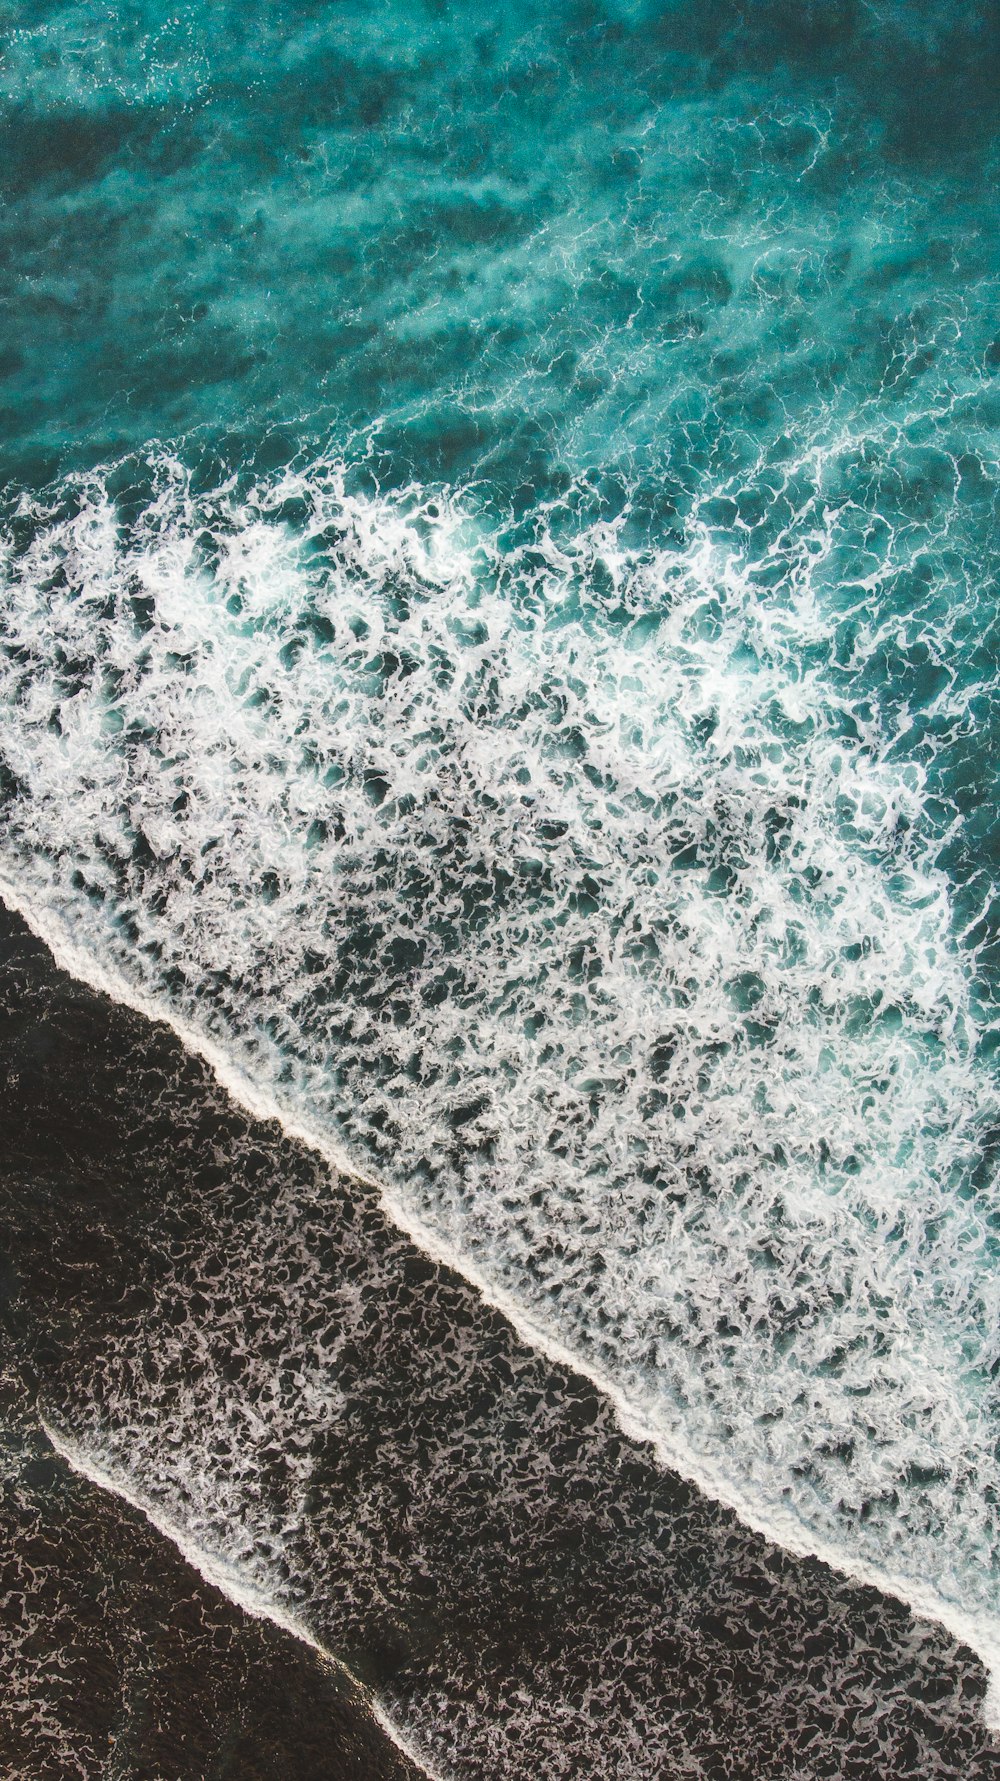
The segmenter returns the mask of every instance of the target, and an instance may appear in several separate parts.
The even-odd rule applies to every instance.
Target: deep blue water
[[[586,1372],[653,1452],[779,1544],[896,1591],[994,1659],[1000,1652],[1000,1195],[997,497],[1000,490],[1000,23],[994,6],[764,3],[756,5],[228,5],[7,7],[0,179],[3,538],[0,632],[3,881],[71,968],[181,1025],[257,1097],[371,1183],[408,1237],[478,1286],[529,1344]],[[258,1448],[304,1443],[340,1401],[336,1344],[313,1378],[238,1409],[231,1391],[116,1383],[77,1406],[75,1434],[108,1472],[280,1597],[285,1587]],[[441,1686],[396,1708],[435,1761],[515,1766],[494,1740],[515,1711]],[[591,1743],[576,1705],[565,1729],[566,1773],[660,1774],[658,1746]],[[309,1626],[331,1627],[327,1586],[293,1595]]]

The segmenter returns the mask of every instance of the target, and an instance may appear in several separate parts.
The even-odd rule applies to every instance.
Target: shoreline
[[[340,1673],[355,1691],[378,1726],[399,1752],[430,1781],[451,1781],[450,1777],[432,1767],[385,1711],[374,1694],[337,1655],[328,1650],[299,1619],[240,1579],[231,1567],[196,1544],[184,1529],[99,1464],[81,1445],[57,1429],[39,1411],[38,1423],[56,1454],[78,1475],[98,1489],[113,1495],[141,1514],[154,1530],[173,1545],[183,1559],[206,1582],[242,1612],[255,1619],[266,1620],[312,1650],[324,1662]]]
[[[15,883],[0,873],[0,898],[47,948],[58,967],[96,992],[171,1030],[187,1052],[201,1058],[225,1093],[255,1119],[277,1123],[284,1135],[311,1151],[334,1173],[359,1182],[377,1194],[384,1216],[430,1261],[453,1272],[509,1324],[526,1347],[586,1381],[607,1401],[624,1436],[652,1448],[658,1468],[679,1476],[713,1502],[732,1512],[741,1524],[795,1558],[818,1561],[839,1576],[902,1603],[917,1619],[933,1623],[976,1654],[988,1673],[988,1690],[982,1705],[983,1724],[994,1737],[1000,1736],[1000,1623],[987,1625],[932,1590],[895,1573],[857,1562],[831,1542],[809,1537],[796,1517],[772,1509],[763,1513],[724,1473],[657,1429],[645,1413],[627,1400],[608,1377],[583,1362],[428,1231],[385,1186],[350,1163],[329,1140],[283,1110],[275,1097],[259,1088],[220,1048],[185,1022],[174,1017],[118,974],[100,965],[64,931],[52,912],[39,913]],[[43,1422],[47,1436],[64,1458],[95,1483],[130,1502],[183,1553],[185,1535],[69,1442],[79,1464],[64,1449],[68,1444]],[[276,1605],[247,1590],[245,1601],[218,1578],[203,1567],[216,1561],[190,1543],[189,1562],[246,1611],[266,1618],[313,1646],[324,1658],[351,1673]],[[383,1722],[373,1700],[373,1714],[403,1754],[421,1766],[431,1781],[443,1781],[401,1740],[389,1722]]]

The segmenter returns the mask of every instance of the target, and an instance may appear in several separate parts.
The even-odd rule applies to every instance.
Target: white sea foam
[[[189,1529],[147,1499],[124,1475],[102,1463],[102,1456],[41,1417],[41,1425],[53,1448],[76,1473],[97,1487],[116,1496],[138,1512],[179,1551],[182,1557],[202,1578],[250,1617],[267,1620],[314,1650],[320,1658],[346,1675],[387,1737],[431,1781],[448,1781],[440,1771],[431,1768],[408,1735],[380,1705],[377,1697],[358,1680],[335,1654],[326,1649],[299,1618],[283,1609],[275,1591],[262,1589],[249,1578],[245,1566],[236,1566],[223,1555],[212,1552],[193,1538]]]
[[[33,536],[7,560],[4,758],[24,789],[10,813],[4,892],[74,974],[174,1025],[244,1103],[318,1146],[332,1165],[381,1181],[385,1209],[423,1250],[457,1268],[539,1348],[585,1373],[614,1401],[624,1428],[764,1534],[900,1596],[1000,1666],[990,1374],[997,1293],[986,1264],[993,1197],[961,1193],[994,1092],[977,1067],[967,969],[952,939],[947,881],[929,862],[922,773],[830,670],[841,612],[830,612],[823,567],[841,542],[819,453],[788,470],[804,487],[787,523],[738,551],[695,513],[685,543],[667,551],[628,549],[625,526],[573,525],[568,510],[511,549],[457,499],[414,491],[392,500],[354,495],[335,466],[195,499],[178,464],[161,465],[155,498],[125,528],[99,478],[64,513],[27,513]]]

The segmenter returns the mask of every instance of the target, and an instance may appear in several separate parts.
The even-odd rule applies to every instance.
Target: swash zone
[[[686,1467],[762,1523],[971,1617],[984,1650],[1000,1641],[997,1559],[997,797],[996,501],[998,484],[997,33],[985,8],[722,8],[620,6],[492,16],[270,7],[89,30],[84,9],[51,6],[19,23],[7,50],[6,307],[15,340],[1,366],[8,406],[2,599],[4,868],[27,904],[107,968],[216,1043],[286,1110],[389,1189],[408,1218],[536,1330],[602,1378]]]

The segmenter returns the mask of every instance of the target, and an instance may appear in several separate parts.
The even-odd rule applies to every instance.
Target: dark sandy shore
[[[135,1024],[55,973],[45,951],[5,912],[2,917],[3,1094],[0,1373],[0,1774],[12,1781],[57,1781],[104,1775],[144,1781],[412,1781],[420,1774],[382,1733],[350,1679],[285,1631],[242,1612],[199,1576],[139,1512],[81,1478],[53,1451],[37,1420],[49,1380],[87,1346],[85,1324],[95,1299],[109,1306],[119,1297],[131,1263],[121,1145],[131,1111],[125,1098],[115,1108],[110,1048],[143,1042]]]
[[[188,1781],[203,1777],[401,1778],[417,1772],[391,1746],[346,1678],[278,1628],[247,1618],[200,1579],[138,1513],[77,1477],[50,1449],[36,1419],[39,1408],[167,1514],[197,1522],[203,1542],[238,1562],[348,1664],[442,1772],[475,1781],[564,1776],[765,1781],[793,1778],[994,1777],[998,1752],[980,1723],[985,1676],[972,1655],[895,1604],[769,1546],[626,1441],[589,1385],[527,1351],[461,1281],[429,1263],[387,1225],[368,1191],[326,1177],[310,1154],[233,1106],[171,1033],[71,982],[16,917],[3,915],[0,966],[3,1540],[0,1766],[4,1774]]]
[[[0,1661],[0,1773],[14,1781],[69,1781],[70,1777],[118,1776],[136,1781],[230,1778],[234,1781],[408,1781],[420,1773],[387,1740],[346,1678],[289,1635],[241,1612],[198,1576],[137,1512],[77,1476],[51,1452],[31,1413],[30,1372],[13,1363],[3,1371],[4,1500],[2,1514],[2,1657]]]

